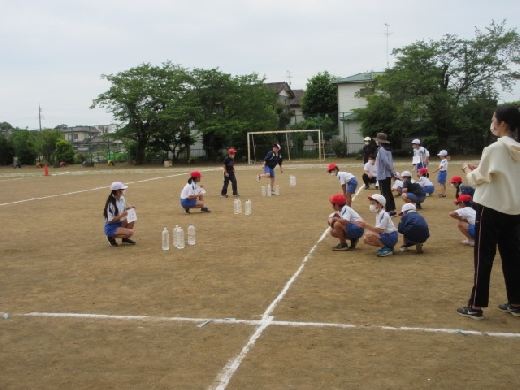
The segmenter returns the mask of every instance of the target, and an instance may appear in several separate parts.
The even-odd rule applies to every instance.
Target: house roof
[[[372,81],[375,76],[383,74],[385,72],[379,72],[373,71],[375,72],[360,73],[344,78],[335,80],[332,84],[336,84],[355,83],[361,83],[365,82]]]
[[[301,100],[305,93],[305,91],[303,90],[293,90],[294,97],[291,101],[290,107],[299,107],[301,104]]]
[[[274,82],[272,83],[265,83],[266,86],[278,94],[283,90],[285,90],[289,95],[290,99],[294,99],[294,93],[291,89],[289,84],[285,82]]]

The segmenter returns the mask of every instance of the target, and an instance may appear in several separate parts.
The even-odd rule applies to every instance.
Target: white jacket
[[[480,163],[476,169],[466,175],[470,184],[476,187],[473,201],[484,206],[509,215],[520,215],[520,143],[517,143],[513,138],[505,136],[500,138],[494,143],[484,149],[482,155]]]

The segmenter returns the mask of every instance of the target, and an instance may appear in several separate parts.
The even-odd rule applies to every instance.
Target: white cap
[[[368,196],[368,199],[376,201],[382,205],[386,205],[386,198],[383,196],[379,194],[374,194],[376,195]]]
[[[416,206],[412,203],[405,203],[402,207],[401,212],[397,215],[401,216],[405,213],[411,210],[416,210]]]
[[[365,136],[364,141],[371,141],[371,138],[370,137],[366,137]]]
[[[420,144],[420,140],[419,139],[415,139],[410,143],[415,144]]]
[[[400,176],[403,177],[412,177],[412,174],[408,171],[403,171]]]
[[[113,182],[111,185],[111,190],[121,190],[126,189],[129,187],[122,184],[124,183],[120,182]]]
[[[448,154],[449,153],[445,150],[442,150],[436,155],[441,156],[447,156]]]

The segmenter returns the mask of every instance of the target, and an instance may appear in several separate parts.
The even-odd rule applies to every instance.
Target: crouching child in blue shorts
[[[430,236],[428,225],[423,216],[417,213],[415,204],[409,203],[405,203],[402,208],[401,212],[398,215],[402,217],[400,222],[398,225],[398,232],[403,235],[403,244],[400,249],[400,251],[408,251],[408,247],[415,246],[417,253],[423,253],[423,245]]]
[[[350,249],[354,249],[359,240],[364,235],[364,228],[358,226],[354,223],[363,219],[350,207],[346,205],[346,199],[344,195],[340,194],[335,194],[328,199],[331,203],[334,211],[329,217],[330,234],[340,240],[339,244],[333,247],[333,251],[345,251],[349,250],[346,240],[351,240]]]

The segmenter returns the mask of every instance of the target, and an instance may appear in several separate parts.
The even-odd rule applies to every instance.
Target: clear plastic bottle
[[[276,195],[280,195],[279,185],[277,184],[275,184],[274,193]]]
[[[271,186],[272,185],[268,184],[267,189],[267,195],[269,198],[272,194],[272,191]]]
[[[176,249],[178,246],[177,241],[178,243],[177,233],[178,225],[176,225],[176,227],[172,230],[173,240],[173,245]]]
[[[234,212],[235,214],[239,214],[242,213],[242,204],[240,199],[235,199],[234,204]]]
[[[177,229],[177,248],[179,249],[183,249],[185,246],[184,231],[180,225]]]
[[[162,250],[169,250],[169,232],[167,228],[164,228],[164,229],[162,233]]]
[[[266,196],[266,187],[263,185],[262,184],[261,191],[262,196]]]
[[[296,177],[293,175],[291,175],[290,178],[290,186],[296,186]]]
[[[248,199],[245,203],[245,215],[250,215],[251,213],[251,200]]]
[[[187,230],[188,238],[188,244],[191,245],[195,245],[196,241],[196,232],[195,228],[193,224],[190,224]]]

